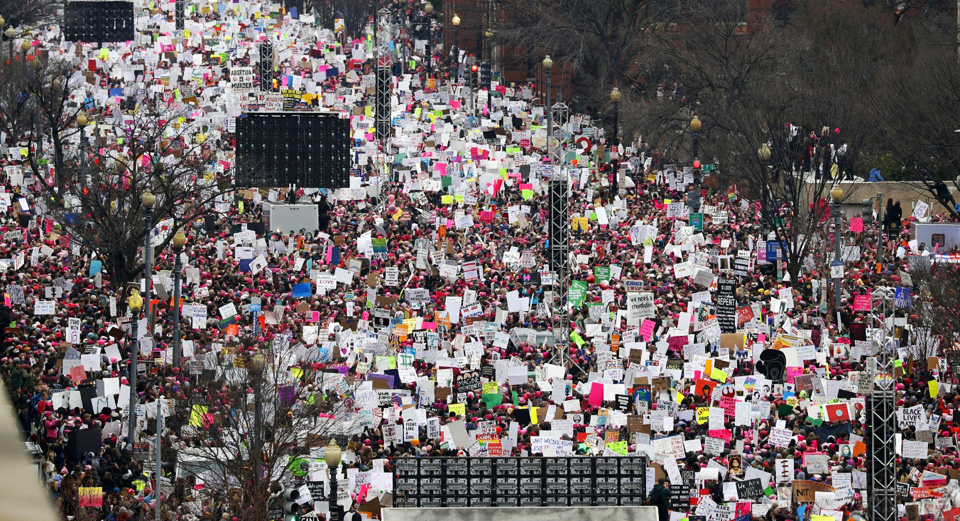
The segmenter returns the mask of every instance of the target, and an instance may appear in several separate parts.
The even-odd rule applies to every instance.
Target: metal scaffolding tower
[[[897,472],[895,442],[895,434],[897,429],[896,410],[896,397],[893,358],[895,340],[887,335],[884,327],[883,343],[874,341],[874,347],[878,351],[873,359],[869,360],[870,365],[876,365],[876,369],[872,393],[868,400],[869,454],[869,499],[868,520],[873,521],[894,521],[898,520],[897,505]],[[886,317],[886,301],[884,301],[882,320]]]
[[[274,52],[273,45],[268,42],[260,43],[259,52],[259,69],[260,91],[267,91],[271,90],[273,77],[273,60]]]
[[[175,0],[175,11],[176,29],[180,31],[184,30],[185,24],[185,0]]]
[[[549,266],[551,274],[555,277],[554,290],[554,324],[553,328],[555,345],[561,353],[565,353],[569,340],[569,317],[567,300],[569,288],[569,241],[568,236],[569,214],[569,185],[567,172],[558,165],[553,165],[554,171],[549,183],[549,203],[550,207],[549,220]]]
[[[869,521],[897,521],[896,475],[897,471],[894,438],[896,427],[895,404],[895,392],[892,388],[885,390],[874,389],[868,401],[870,453],[869,469],[870,477],[869,486],[870,498]]]
[[[391,136],[391,98],[392,92],[391,69],[391,13],[389,9],[383,8],[377,12],[377,21],[375,27],[376,80],[375,120],[376,130],[376,137],[381,146],[385,149]]]
[[[551,108],[552,129],[554,136],[553,142],[550,148],[550,158],[552,163],[556,169],[563,165],[564,143],[569,136],[564,127],[569,119],[569,110],[568,106],[561,102],[554,104]]]
[[[559,103],[551,107],[548,123],[548,151],[552,173],[549,183],[549,269],[555,280],[554,284],[553,329],[556,352],[550,362],[567,367],[569,363],[576,365],[569,358],[568,350],[569,342],[569,325],[568,294],[570,285],[569,274],[569,206],[570,196],[569,175],[562,160],[564,153],[563,139],[558,139],[564,135],[562,128],[569,116],[569,112],[565,104]]]

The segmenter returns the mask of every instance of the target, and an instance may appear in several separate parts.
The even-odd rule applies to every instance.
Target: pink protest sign
[[[851,219],[850,226],[850,231],[860,233],[863,231],[863,221],[860,217]]]
[[[800,367],[787,367],[787,383],[793,383],[796,376],[801,376],[804,370]]]
[[[593,382],[591,388],[589,399],[589,405],[593,407],[601,407],[603,403],[604,389],[602,383]]]
[[[856,295],[854,298],[854,311],[870,311],[872,308],[871,301],[871,297],[869,293],[865,295]]]
[[[655,326],[655,322],[645,319],[644,319],[641,325],[640,332],[641,337],[644,342],[650,342],[654,331]]]
[[[718,438],[723,439],[728,442],[730,442],[732,437],[730,430],[726,429],[722,429],[718,430],[708,430],[708,436],[712,438]]]

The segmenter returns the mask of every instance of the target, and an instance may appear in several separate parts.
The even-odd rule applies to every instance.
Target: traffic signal
[[[491,68],[491,63],[488,61],[482,61],[480,67],[480,76],[481,88],[485,88],[489,90],[491,86],[492,77]]]
[[[292,520],[301,514],[301,507],[299,503],[300,495],[298,489],[291,487],[285,487],[283,496],[284,500],[283,509],[283,513],[286,520]]]
[[[702,180],[701,173],[701,162],[698,160],[694,160],[692,165],[693,167],[693,182],[694,186],[699,186]]]
[[[476,84],[477,78],[477,74],[479,69],[478,65],[475,63],[470,67],[471,72],[470,83],[471,88],[475,86]]]
[[[873,222],[873,199],[871,198],[869,199],[863,199],[861,205],[861,209],[862,219],[865,224],[869,224]]]

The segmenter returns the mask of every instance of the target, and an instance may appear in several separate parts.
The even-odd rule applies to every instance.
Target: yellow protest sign
[[[482,394],[499,394],[499,387],[497,382],[489,382],[483,384]]]
[[[702,424],[706,423],[709,419],[709,415],[710,409],[709,407],[697,407],[697,423]]]
[[[458,416],[465,416],[465,404],[449,404],[449,411],[453,413]]]
[[[621,455],[626,455],[628,451],[628,445],[627,441],[618,441],[618,442],[606,444],[606,448],[607,448]]]
[[[726,382],[727,378],[727,374],[723,371],[714,367],[711,371],[711,378],[719,382]]]
[[[199,405],[193,405],[191,412],[191,416],[189,422],[191,426],[203,428],[203,417],[208,413],[208,407]]]

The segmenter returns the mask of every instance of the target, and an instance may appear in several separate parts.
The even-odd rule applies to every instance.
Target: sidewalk
[[[57,521],[57,517],[49,497],[45,492],[39,478],[36,466],[30,464],[5,386],[0,381],[0,466],[3,470],[0,474],[0,511],[4,520],[9,521]]]

